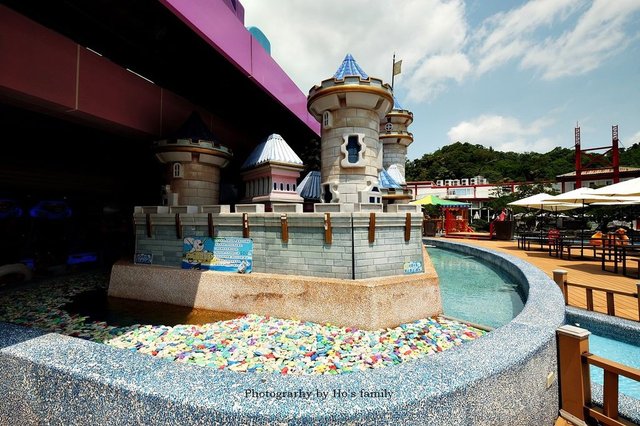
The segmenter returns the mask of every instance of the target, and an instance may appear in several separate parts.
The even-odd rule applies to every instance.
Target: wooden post
[[[603,399],[603,414],[613,419],[618,419],[619,380],[619,376],[617,373],[609,371],[605,369],[604,372]]]
[[[289,240],[288,233],[288,219],[286,214],[282,214],[281,217],[281,241],[285,243],[288,243],[288,238]]]
[[[640,321],[640,283],[637,283],[636,286],[636,296],[638,304],[638,321]],[[640,268],[640,262],[639,260],[638,264],[639,270]]]
[[[332,244],[332,233],[331,220],[330,213],[325,213],[324,216],[324,238],[325,244]]]
[[[212,213],[208,213],[207,220],[208,218],[208,233],[209,237],[214,237],[215,229],[214,229]]]
[[[593,299],[593,289],[589,288],[587,288],[586,291],[586,298],[587,310],[592,311],[594,310]]]
[[[375,242],[375,236],[376,220],[376,216],[375,212],[371,212],[370,215],[369,225],[368,232],[368,242],[371,244]]]
[[[175,216],[176,235],[177,239],[182,239],[183,237],[183,233],[181,220],[180,213],[176,213]]]
[[[404,240],[406,241],[410,241],[411,235],[411,213],[406,213],[405,224],[405,229]]]
[[[556,283],[559,287],[564,297],[565,301],[565,305],[568,305],[568,295],[567,280],[567,276],[568,272],[566,270],[558,269],[553,271],[553,278]]]
[[[607,306],[607,314],[611,316],[615,316],[614,292],[606,292]]]
[[[145,219],[146,221],[146,225],[147,237],[150,238],[152,237],[152,232],[153,230],[151,221],[151,217],[150,213],[146,213]]]
[[[561,416],[575,424],[585,424],[586,417],[585,412],[585,406],[591,404],[591,389],[589,365],[582,361],[582,354],[589,351],[589,339],[590,332],[575,326],[563,325],[557,329],[558,358],[559,362],[560,406],[560,412]]]
[[[242,219],[243,221],[243,238],[249,238],[250,236],[250,232],[248,215],[247,213],[243,213]]]

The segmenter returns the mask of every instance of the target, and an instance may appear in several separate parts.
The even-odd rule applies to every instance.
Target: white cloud
[[[555,141],[541,135],[542,131],[554,122],[548,118],[541,118],[528,125],[523,124],[516,118],[497,115],[482,115],[469,121],[464,121],[451,128],[447,134],[450,142],[458,141],[481,145],[503,151],[526,152],[546,152],[552,149],[557,145]]]
[[[513,60],[519,60],[520,67],[534,69],[540,71],[544,79],[554,79],[567,76],[584,74],[598,67],[608,59],[624,49],[634,35],[629,36],[625,33],[627,24],[634,13],[640,10],[640,2],[636,0],[618,0],[613,2],[605,0],[594,0],[586,11],[581,13],[585,3],[577,0],[541,0],[529,2],[518,8],[508,12],[494,15],[485,21],[474,40],[473,55],[477,60],[477,73],[482,74]],[[567,27],[569,18],[581,12],[575,26],[556,36],[549,35],[542,40],[542,34],[552,34],[555,24]]]
[[[640,130],[636,132],[636,133],[622,141],[627,148],[632,146],[633,144],[640,143]]]
[[[333,75],[347,52],[351,53],[363,69],[371,76],[390,82],[393,52],[403,61],[402,74],[396,77],[396,84],[411,87],[410,94],[417,83],[421,85],[413,96],[412,100],[420,100],[436,95],[447,81],[460,81],[469,71],[470,65],[463,52],[468,28],[463,0],[405,0],[398,2],[355,0],[346,2],[342,0],[324,0],[320,2],[304,2],[293,0],[281,0],[277,2],[268,2],[261,0],[243,0],[246,13],[245,25],[258,25],[272,42],[272,55],[305,94],[314,84]]]
[[[577,75],[586,73],[598,67],[608,59],[625,49],[631,38],[625,32],[625,25],[634,12],[640,11],[640,2],[636,0],[618,0],[614,2],[602,0],[595,0],[591,8],[581,16],[575,28],[564,33],[556,39],[548,39],[542,44],[533,48],[525,54],[521,62],[522,66],[542,70],[544,79],[553,79],[569,75]]]
[[[459,83],[464,79],[471,69],[471,65],[468,59],[464,54],[456,53],[447,55],[435,55],[428,58],[420,64],[416,70],[409,76],[409,86],[412,88],[408,96],[409,100],[414,100],[419,101],[425,99],[432,99],[445,89],[446,85],[450,80],[454,80]]]

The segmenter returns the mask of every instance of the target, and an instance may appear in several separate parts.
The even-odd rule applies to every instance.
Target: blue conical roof
[[[393,109],[396,110],[404,110],[404,109],[395,96],[394,94],[393,98],[394,100],[394,104]]]
[[[321,196],[321,175],[319,171],[310,171],[307,175],[300,183],[297,188],[297,192],[302,198],[314,200],[320,200]]]
[[[356,62],[351,54],[347,54],[344,59],[342,63],[334,75],[334,78],[339,79],[344,79],[345,76],[357,76],[363,79],[367,79],[369,77]]]
[[[380,188],[387,189],[394,188],[392,189],[397,189],[401,188],[401,185],[393,179],[390,175],[386,170],[382,169],[379,173],[379,184]]]

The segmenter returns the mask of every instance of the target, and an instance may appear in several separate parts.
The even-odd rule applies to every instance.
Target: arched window
[[[286,185],[286,190],[289,191],[290,191],[290,185],[288,182]]]
[[[343,142],[340,148],[341,152],[344,156],[340,162],[341,167],[350,168],[364,167],[365,163],[364,156],[367,149],[364,139],[364,134],[359,133],[355,134],[347,134],[343,135]]]
[[[361,148],[358,140],[358,136],[352,135],[348,137],[346,149],[348,154],[347,159],[348,157],[348,162],[354,164],[358,162],[359,158],[359,152]]]
[[[273,184],[273,190],[277,190],[277,184],[275,181]]]
[[[174,163],[173,165],[172,172],[173,178],[182,178],[183,176],[183,168],[181,164],[182,163]]]
[[[296,184],[293,184],[293,189],[291,190],[296,191]]]
[[[323,114],[323,126],[324,128],[328,128],[332,126],[332,116],[330,111],[325,111]]]
[[[282,183],[280,183],[280,191],[284,191],[284,184]]]

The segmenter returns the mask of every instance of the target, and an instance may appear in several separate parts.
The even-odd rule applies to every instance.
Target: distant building
[[[599,169],[582,170],[581,175],[581,187],[586,187],[595,188],[613,184],[614,182],[612,168],[601,168]],[[576,172],[574,171],[557,176],[556,179],[560,187],[560,191],[563,193],[576,189]],[[623,181],[635,178],[640,177],[640,168],[620,166],[619,169],[619,181]]]

